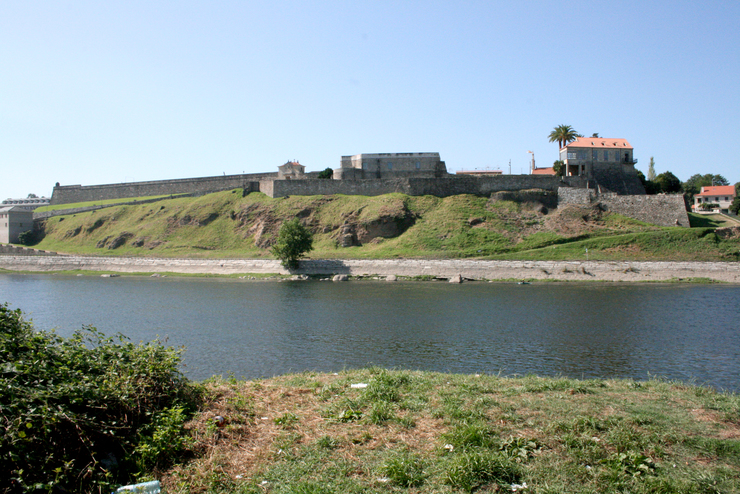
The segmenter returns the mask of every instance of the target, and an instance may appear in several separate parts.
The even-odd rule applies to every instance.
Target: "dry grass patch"
[[[438,493],[511,491],[513,485],[527,484],[526,492],[634,492],[736,492],[740,485],[738,426],[740,415],[739,397],[702,388],[655,380],[643,382],[526,377],[513,379],[388,370],[373,368],[335,374],[300,374],[250,382],[216,380],[206,383],[212,399],[188,426],[196,442],[191,459],[168,472],[162,479],[169,492],[280,493],[425,492]],[[697,485],[714,486],[715,490],[695,489]],[[216,425],[218,416],[226,418],[223,427]]]

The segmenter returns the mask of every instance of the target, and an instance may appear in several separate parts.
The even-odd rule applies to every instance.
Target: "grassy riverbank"
[[[74,254],[152,257],[271,258],[270,248],[283,221],[297,216],[314,233],[314,250],[309,257],[318,259],[463,258],[555,260],[632,260],[733,261],[740,259],[740,238],[719,238],[712,228],[661,228],[594,208],[567,207],[549,211],[539,205],[496,200],[468,195],[440,198],[429,196],[415,197],[395,193],[374,197],[352,196],[301,196],[273,199],[257,192],[243,196],[240,189],[197,197],[172,198],[150,204],[117,206],[97,211],[50,218],[44,222],[43,238],[35,248]]]
[[[737,395],[718,393],[706,388],[658,380],[585,380],[531,377],[513,378],[386,370],[375,368],[328,374],[307,373],[254,381],[213,380],[206,383],[210,401],[187,426],[194,438],[195,458],[162,473],[167,493],[204,492],[235,493],[358,493],[389,492],[432,493],[512,491],[518,485],[533,493],[683,493],[738,492],[740,488],[740,400]],[[219,428],[214,417],[223,416],[226,424]]]

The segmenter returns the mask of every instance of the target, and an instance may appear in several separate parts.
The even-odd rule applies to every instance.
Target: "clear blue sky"
[[[646,173],[650,155],[655,157],[657,173],[669,170],[683,180],[695,173],[721,173],[732,183],[740,181],[740,1],[612,1],[608,2],[466,1],[157,1],[42,1],[6,0],[0,4],[0,198],[51,194],[54,183],[83,185],[269,171],[295,158],[312,171],[338,167],[341,155],[386,152],[440,152],[450,171],[487,167],[526,173],[530,150],[541,168],[557,159],[557,143],[548,143],[548,133],[558,124],[572,125],[581,134],[625,138],[634,146],[639,169]]]

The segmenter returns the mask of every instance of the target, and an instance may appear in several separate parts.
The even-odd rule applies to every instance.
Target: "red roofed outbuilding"
[[[545,168],[535,168],[532,172],[533,175],[551,175],[555,177],[556,173],[553,167],[547,167]]]

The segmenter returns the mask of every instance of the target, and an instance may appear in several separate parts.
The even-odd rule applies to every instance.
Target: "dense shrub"
[[[300,222],[296,217],[283,223],[280,228],[277,240],[272,248],[272,254],[282,261],[283,266],[289,269],[296,269],[298,266],[299,259],[312,250],[313,246],[313,237],[309,230],[304,226]]]
[[[165,347],[158,342],[133,344],[120,335],[115,338],[107,337],[92,327],[85,327],[69,338],[63,338],[52,332],[36,331],[19,310],[11,310],[4,303],[0,308],[0,426],[3,432],[0,442],[0,492],[8,493],[40,491],[71,492],[111,492],[113,486],[131,481],[138,475],[147,475],[140,469],[162,467],[183,445],[179,438],[186,411],[193,411],[198,397],[197,390],[179,373],[180,350]]]
[[[36,236],[33,230],[30,230],[22,232],[18,235],[18,243],[22,245],[33,245],[36,241]]]

